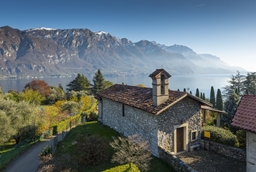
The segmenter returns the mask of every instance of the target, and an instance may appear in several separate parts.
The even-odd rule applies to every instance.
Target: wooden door
[[[184,149],[184,127],[180,128],[175,129],[177,130],[176,133],[177,138],[176,136],[177,148],[177,153],[183,151]]]

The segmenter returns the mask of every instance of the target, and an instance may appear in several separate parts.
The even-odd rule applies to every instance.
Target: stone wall
[[[187,123],[188,131],[186,139],[187,144],[187,148],[188,150],[190,145],[191,146],[196,144],[200,144],[201,119],[201,111],[200,104],[197,102],[189,98],[186,98],[172,106],[164,112],[160,114],[157,116],[159,132],[158,130],[158,145],[167,152],[170,153],[176,153],[174,150],[175,140],[176,140],[174,136],[175,134],[175,130],[174,126],[182,126],[182,124]],[[196,130],[197,134],[197,135],[196,139],[192,141],[191,138],[191,132]]]
[[[226,156],[232,158],[243,161],[247,160],[246,159],[246,154],[245,150],[244,150],[237,148],[229,146],[214,142],[211,141],[210,143],[210,151]],[[201,145],[202,149],[204,149],[209,150],[209,142],[208,140],[206,141],[202,139],[201,141]],[[205,146],[204,144],[205,142]]]
[[[164,150],[169,153],[175,153],[175,128],[174,126],[181,125],[186,123],[186,134],[185,138],[186,148],[185,150],[189,150],[189,146],[200,143],[201,120],[200,107],[199,103],[189,98],[186,98],[176,104],[172,106],[164,112],[158,115],[157,116],[139,109],[135,108],[107,99],[103,98],[102,101],[102,105],[100,102],[99,111],[100,113],[103,112],[100,120],[104,124],[109,126],[125,136],[129,136],[134,134],[138,134],[144,139],[148,141],[152,154],[159,157],[158,150],[158,146]],[[196,131],[199,133],[196,139],[192,141],[191,138],[191,131]]]
[[[143,138],[144,139],[148,141],[151,151],[153,155],[158,156],[157,135],[157,123],[156,119],[154,115],[146,112],[139,109],[135,108],[110,100],[104,98],[102,99],[103,103],[102,110],[103,110],[102,123],[111,127],[112,128],[125,136],[129,136],[132,135],[137,134]],[[124,112],[123,110],[122,108],[124,108]]]
[[[247,172],[255,172],[256,166],[256,135],[255,133],[247,132],[246,133],[247,143],[246,147],[247,145]]]
[[[180,172],[198,172],[184,162],[174,155],[171,155],[160,148],[159,149],[159,154],[162,160],[166,161],[169,164],[173,167],[175,171]]]

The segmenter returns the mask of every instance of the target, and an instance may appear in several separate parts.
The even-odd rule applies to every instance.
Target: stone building
[[[158,69],[148,76],[152,78],[152,88],[143,88],[135,86],[121,85],[117,84],[105,90],[98,93],[97,97],[99,101],[98,105],[99,115],[99,121],[108,126],[109,126],[125,136],[136,134],[140,135],[143,138],[148,141],[152,154],[158,157],[161,157],[161,152],[175,155],[175,154],[190,150],[196,147],[200,146],[200,136],[202,119],[201,106],[206,106],[210,108],[211,104],[186,92],[173,91],[168,89],[170,74],[163,69]]]
[[[246,166],[247,172],[255,172],[256,170],[256,95],[244,95],[241,99],[231,124],[232,125],[246,131],[246,158],[247,164]]]

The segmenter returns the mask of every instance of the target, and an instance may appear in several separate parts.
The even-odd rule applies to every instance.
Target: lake
[[[230,80],[231,75],[229,74],[218,74],[214,75],[173,75],[169,80],[169,89],[174,90],[180,89],[181,92],[185,87],[187,91],[187,92],[192,91],[192,94],[195,95],[196,89],[198,87],[200,92],[204,92],[206,97],[209,98],[210,94],[210,90],[211,86],[213,86],[215,90],[215,94],[217,93],[217,89],[220,87],[221,91],[224,86],[228,85],[228,80]],[[141,76],[127,76],[105,77],[106,80],[109,80],[116,84],[121,84],[123,83],[129,85],[134,85],[143,84],[147,87],[152,87],[152,81],[150,77],[146,76],[143,76],[139,75]],[[10,79],[8,80],[0,80],[0,85],[2,88],[3,92],[6,92],[10,90],[22,91],[25,85],[29,82],[33,80],[34,79],[21,79],[13,80],[15,79]],[[48,83],[48,85],[53,86],[57,86],[60,84],[62,85],[64,89],[66,89],[66,85],[75,78],[69,77],[68,77],[66,78],[43,78],[44,81]],[[93,79],[91,78],[87,78],[91,80]]]

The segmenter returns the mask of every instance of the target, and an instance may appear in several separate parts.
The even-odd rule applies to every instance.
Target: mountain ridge
[[[126,38],[118,38],[105,31],[93,32],[87,28],[73,29],[35,28],[22,31],[22,30],[12,28],[9,26],[0,27],[0,76],[11,76],[15,75],[20,78],[25,77],[30,77],[35,76],[40,77],[73,75],[71,74],[82,73],[90,75],[94,73],[97,69],[101,69],[104,74],[111,75],[127,74],[128,75],[147,74],[151,71],[162,66],[172,74],[194,74],[217,73],[232,73],[237,70],[231,67],[217,56],[202,54],[198,54],[188,47],[180,45],[167,46],[146,40],[142,40],[137,42],[133,42]],[[209,63],[213,64],[207,66]]]

